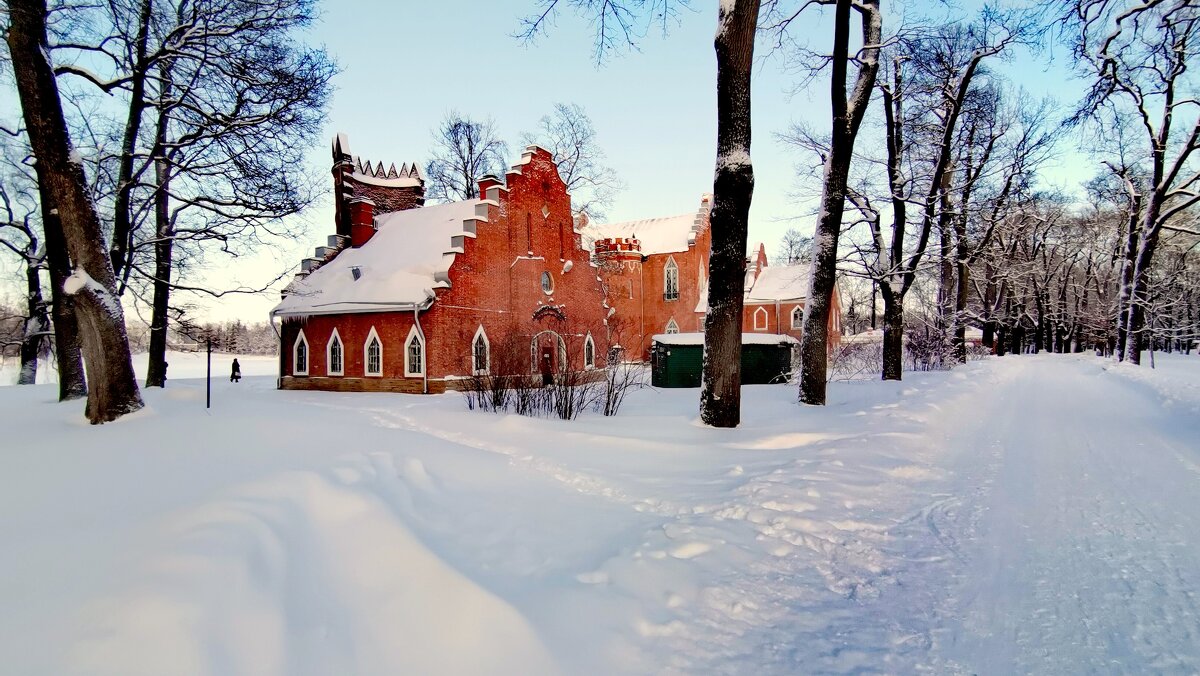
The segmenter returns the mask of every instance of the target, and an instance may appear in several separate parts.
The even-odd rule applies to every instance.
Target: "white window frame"
[[[470,355],[471,370],[473,375],[487,375],[490,371],[490,341],[483,326],[481,324],[471,340]],[[475,353],[475,346],[481,337],[485,346],[485,361],[483,370],[476,368]],[[407,353],[407,342],[406,344],[406,355]]]
[[[555,285],[553,275],[548,271],[543,271],[539,278],[539,288],[546,296],[552,296],[555,289]]]
[[[673,317],[668,321],[668,322],[665,328],[665,334],[679,334],[679,327],[677,323]]]
[[[384,368],[384,345],[374,326],[372,326],[366,339],[363,344],[363,372],[365,377],[382,377]],[[369,347],[373,339],[379,343],[379,370],[373,373],[370,369],[370,362]]]
[[[427,352],[424,338],[414,325],[411,329],[403,345],[404,363],[404,377],[408,377],[415,378],[424,376],[426,370]],[[418,370],[412,370],[412,366],[410,358],[409,347],[414,339],[418,341],[421,349],[421,362],[418,366]]]
[[[766,309],[762,306],[758,306],[754,313],[753,327],[755,331],[765,331],[769,329],[769,315]],[[761,314],[762,320],[761,326],[759,318]]]
[[[593,338],[590,332],[585,337],[583,354],[584,358],[584,370],[590,370],[595,369],[595,362],[596,350]],[[589,347],[590,349],[590,360],[589,357]]]
[[[791,324],[792,329],[801,329],[803,325],[803,305],[798,305],[793,308],[791,316],[792,317]]]
[[[336,327],[332,331],[326,347],[326,357],[327,375],[334,376],[343,376],[345,367],[345,344],[340,335]],[[335,339],[340,350],[340,368],[335,371],[332,367],[333,362],[332,355],[332,350]]]
[[[293,345],[293,364],[293,376],[305,376],[309,375],[311,364],[311,348],[302,328],[298,334],[297,338]],[[297,358],[297,349],[303,343],[305,356],[304,365],[304,369],[300,370],[296,368]]]
[[[679,268],[673,257],[669,256],[664,267],[663,292],[665,301],[676,301],[679,299],[680,289]],[[674,287],[672,295],[672,286]]]

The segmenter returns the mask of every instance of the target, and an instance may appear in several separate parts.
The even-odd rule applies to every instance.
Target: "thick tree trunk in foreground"
[[[800,402],[824,406],[826,399],[829,318],[836,279],[837,250],[845,204],[848,176],[856,137],[876,80],[881,33],[881,20],[878,0],[864,0],[858,8],[861,15],[864,47],[859,54],[857,79],[849,99],[846,94],[846,78],[850,61],[849,32],[853,1],[837,0],[835,12],[831,86],[832,130],[830,150],[825,163],[824,184],[818,223],[815,231],[808,299],[805,306],[801,343]]]
[[[106,422],[142,408],[143,403],[134,377],[121,305],[115,293],[116,284],[96,210],[87,193],[82,165],[72,151],[54,73],[49,62],[45,20],[47,11],[45,0],[9,0],[10,27],[7,38],[24,118],[33,152],[36,158],[39,183],[46,184],[57,208],[69,254],[76,267],[64,286],[64,291],[75,298],[89,385],[86,415],[93,424]]]
[[[51,315],[53,324],[55,357],[57,362],[60,402],[87,396],[87,388],[81,351],[78,321],[75,314],[74,299],[63,291],[64,284],[71,271],[70,261],[60,220],[46,181],[41,178],[39,168],[35,166],[39,176],[39,194],[51,291]]]
[[[745,257],[749,212],[754,184],[750,154],[751,138],[751,77],[754,41],[759,9],[759,0],[735,0],[731,7],[722,2],[714,45],[717,59],[718,128],[716,169],[711,219],[711,242],[708,307],[705,323],[705,341],[700,411],[702,422],[715,427],[736,427],[740,421],[741,330],[745,276]]]

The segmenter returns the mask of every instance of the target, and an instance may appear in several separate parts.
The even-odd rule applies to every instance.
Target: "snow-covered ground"
[[[277,375],[279,358],[275,356],[253,355],[234,355],[214,352],[212,356],[212,370],[214,379],[218,377],[229,378],[232,360],[236,357],[244,375]],[[169,351],[166,355],[168,380],[198,378],[204,378],[208,365],[208,355],[204,352],[191,352]],[[0,385],[12,385],[16,383],[19,373],[20,362],[18,358],[12,357],[0,361]],[[57,383],[57,375],[51,359],[42,359],[39,364],[36,380],[38,384]],[[139,381],[144,381],[148,363],[148,354],[141,353],[132,355],[132,362]]]
[[[932,671],[970,673],[1197,672],[1200,662],[1200,357],[1158,356],[1157,370],[1130,368],[1090,357],[1046,355],[984,360],[948,373],[907,374],[904,383],[833,383],[827,408],[798,407],[790,386],[746,387],[742,427],[717,431],[697,424],[695,389],[635,392],[615,420],[593,415],[567,422],[468,412],[458,395],[420,396],[275,391],[273,359],[242,360],[247,379],[229,384],[227,356],[216,366],[212,410],[205,411],[201,363],[172,355],[169,388],[147,391],[148,409],[101,428],[84,424],[80,402],[56,404],[53,386],[0,388],[0,543],[0,672],[25,674],[772,673]]]

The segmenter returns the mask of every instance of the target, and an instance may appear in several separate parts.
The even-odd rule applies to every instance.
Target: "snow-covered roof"
[[[445,275],[457,252],[452,245],[452,237],[463,235],[474,238],[473,228],[466,229],[463,222],[477,218],[477,205],[483,213],[485,203],[477,199],[382,214],[376,218],[377,232],[361,247],[342,250],[336,257],[307,276],[292,283],[289,293],[272,312],[277,315],[295,315],[384,311],[426,304],[435,297],[433,289],[446,286]]]
[[[796,300],[804,300],[807,296],[809,275],[810,269],[808,265],[774,266],[769,266],[762,269],[753,284],[746,292],[745,300],[765,302]]]
[[[640,241],[642,254],[646,255],[687,251],[693,226],[698,214],[693,211],[681,215],[605,224],[589,223],[582,232],[585,246],[593,249],[593,242],[598,239],[635,237]]]
[[[657,334],[652,337],[653,341],[661,344],[672,345],[699,345],[704,343],[704,334],[696,332],[689,333]],[[742,333],[742,344],[780,344],[784,343],[795,344],[800,343],[797,339],[789,335],[781,334]]]

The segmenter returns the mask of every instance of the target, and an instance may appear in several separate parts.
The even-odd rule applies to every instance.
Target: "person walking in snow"
[[[240,365],[237,359],[238,358],[234,358],[232,365],[232,370],[230,380],[232,382],[239,382],[241,377]]]

